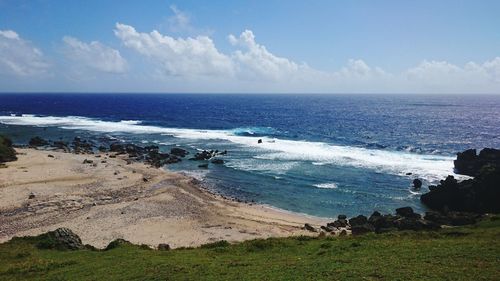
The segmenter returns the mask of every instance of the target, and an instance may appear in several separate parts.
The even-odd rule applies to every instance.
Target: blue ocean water
[[[176,145],[189,149],[193,153],[199,149],[228,150],[224,165],[211,165],[208,170],[198,168],[199,163],[188,161],[170,165],[169,169],[184,171],[203,180],[206,185],[218,192],[245,200],[251,200],[292,211],[313,215],[331,217],[341,213],[349,215],[369,214],[374,210],[388,212],[402,206],[411,206],[420,211],[426,210],[419,202],[419,195],[427,191],[426,186],[453,173],[453,161],[456,152],[469,148],[500,147],[500,96],[484,95],[257,95],[177,94],[159,95],[145,94],[0,94],[0,133],[9,135],[17,142],[26,142],[33,135],[54,139],[72,139],[75,135],[97,139],[102,135],[141,144],[157,144],[166,151]],[[424,180],[424,188],[417,193],[409,187],[414,177]]]

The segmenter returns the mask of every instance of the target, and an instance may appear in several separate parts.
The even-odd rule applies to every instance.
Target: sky
[[[285,1],[272,0],[250,1],[175,1],[159,0],[137,1],[88,0],[83,1],[47,0],[0,0],[0,92],[143,92],[176,93],[192,92],[207,93],[500,93],[500,0],[464,0],[416,1],[405,0]]]

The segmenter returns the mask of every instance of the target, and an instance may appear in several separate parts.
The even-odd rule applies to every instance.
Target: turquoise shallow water
[[[199,163],[184,161],[168,168],[187,172],[199,178],[216,191],[245,200],[252,200],[292,211],[330,217],[342,213],[350,215],[371,213],[374,209],[387,212],[401,206],[409,205],[420,211],[424,209],[419,202],[419,194],[411,190],[410,183],[416,177],[424,180],[424,193],[427,185],[453,173],[453,159],[456,152],[472,147],[500,147],[500,96],[344,95],[120,95],[49,94],[13,95],[1,94],[0,99],[0,133],[9,134],[18,142],[26,142],[33,134],[52,139],[70,139],[76,135],[96,139],[100,136],[114,137],[118,141],[128,141],[145,144],[159,144],[165,151],[177,144],[194,152],[199,149],[211,149],[228,150],[224,165],[213,165],[207,170],[197,168]]]

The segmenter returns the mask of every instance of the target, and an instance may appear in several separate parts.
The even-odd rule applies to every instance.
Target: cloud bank
[[[247,29],[237,35],[229,34],[227,38],[231,51],[221,52],[211,37],[206,35],[179,37],[163,34],[156,30],[148,31],[139,31],[133,26],[117,22],[113,31],[120,47],[115,49],[96,41],[85,43],[74,37],[66,36],[62,38],[64,56],[70,68],[79,69],[78,75],[94,77],[87,83],[94,83],[109,91],[121,92],[130,90],[130,85],[139,85],[133,91],[156,92],[262,92],[333,93],[500,93],[500,57],[496,57],[484,62],[469,62],[462,66],[445,61],[426,60],[399,73],[391,73],[379,67],[370,65],[362,59],[351,59],[342,67],[336,71],[324,71],[279,55],[272,52],[264,45],[258,42],[254,31]],[[46,56],[29,41],[22,39],[14,30],[0,31],[0,77],[41,77],[52,71],[57,72],[59,65],[49,64]],[[170,25],[180,31],[192,32],[189,17],[172,5],[173,14]],[[111,75],[124,74],[123,78],[99,81],[99,73],[107,73]]]
[[[10,30],[0,30],[0,75],[27,76],[43,75],[46,74],[50,66],[43,53],[30,42],[23,39],[14,31]]]
[[[75,65],[89,68],[100,72],[119,73],[124,73],[127,69],[127,63],[118,50],[113,49],[97,41],[93,41],[89,43],[85,43],[73,37],[66,36],[63,37],[64,47],[64,53],[67,59],[74,61]]]

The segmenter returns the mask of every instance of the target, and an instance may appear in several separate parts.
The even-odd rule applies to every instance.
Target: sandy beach
[[[155,247],[161,243],[168,243],[172,248],[195,246],[220,240],[226,240],[231,242],[259,238],[298,235],[311,235],[311,233],[302,229],[305,222],[317,227],[325,223],[324,219],[286,212],[260,205],[235,202],[207,192],[193,179],[185,175],[151,167],[141,163],[127,164],[126,156],[118,156],[111,158],[106,154],[88,155],[30,149],[17,149],[18,161],[7,163],[7,167],[0,168],[0,242],[4,242],[15,236],[37,235],[61,227],[68,227],[81,237],[83,243],[102,248],[114,239],[121,238],[137,244],[145,244]]]

